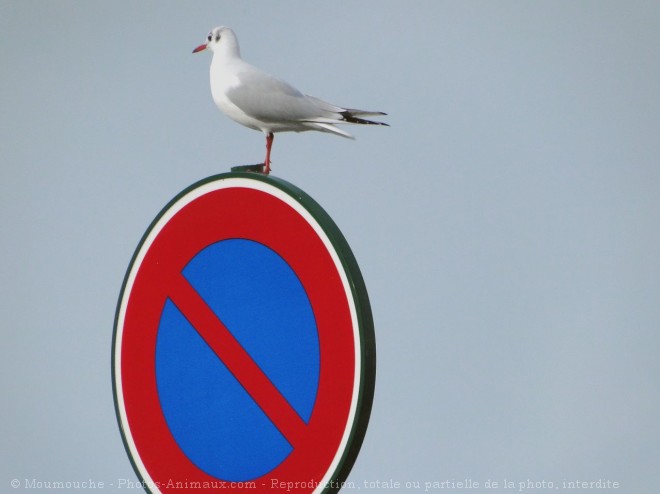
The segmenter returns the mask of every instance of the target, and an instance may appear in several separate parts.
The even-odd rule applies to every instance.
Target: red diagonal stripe
[[[197,292],[183,276],[176,276],[169,285],[169,295],[172,301],[247,392],[294,448],[305,433],[307,426],[300,416],[236,339]]]

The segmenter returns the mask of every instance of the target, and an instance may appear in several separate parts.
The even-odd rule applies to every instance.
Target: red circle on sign
[[[225,487],[253,492],[272,492],[279,489],[312,492],[337,490],[334,484],[347,474],[362,439],[371,404],[374,360],[373,341],[373,328],[365,333],[359,322],[371,322],[368,301],[355,299],[355,273],[348,273],[328,233],[299,201],[268,179],[230,174],[214,178],[186,191],[166,207],[147,232],[129,268],[118,307],[113,355],[116,407],[126,446],[135,468],[146,488],[153,492],[181,492],[180,488],[194,488],[198,493]],[[265,245],[285,260],[298,277],[309,299],[317,325],[320,351],[320,372],[316,399],[308,424],[296,416],[242,352],[240,345],[229,339],[222,340],[223,333],[181,274],[188,262],[207,246],[226,239],[248,239]],[[240,483],[225,482],[202,471],[180,449],[168,427],[159,401],[155,371],[156,342],[161,314],[168,299],[187,307],[191,324],[205,327],[209,345],[229,349],[220,357],[259,406],[292,446],[293,450],[285,460],[265,475]],[[268,297],[266,292],[254,297]],[[357,436],[357,446],[350,447]]]

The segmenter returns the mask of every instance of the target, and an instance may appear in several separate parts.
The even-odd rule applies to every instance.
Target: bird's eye
[[[207,38],[208,41],[210,42],[212,40],[212,36],[210,33]]]

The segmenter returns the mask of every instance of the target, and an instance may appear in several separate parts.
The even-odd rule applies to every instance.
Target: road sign
[[[145,489],[152,493],[181,492],[182,487],[204,493],[221,487],[253,493],[287,491],[305,493],[336,492],[346,478],[361,446],[371,409],[375,377],[375,343],[369,302],[359,268],[342,234],[324,210],[304,192],[282,180],[253,173],[236,172],[207,178],[182,192],[165,207],[146,232],[130,263],[117,307],[113,345],[113,383],[116,411],[126,450]]]

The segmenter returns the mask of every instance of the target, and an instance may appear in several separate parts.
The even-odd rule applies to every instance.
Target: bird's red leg
[[[274,134],[271,132],[269,132],[266,137],[266,156],[264,164],[264,172],[267,176],[270,172],[270,157],[271,149],[274,138]]]

